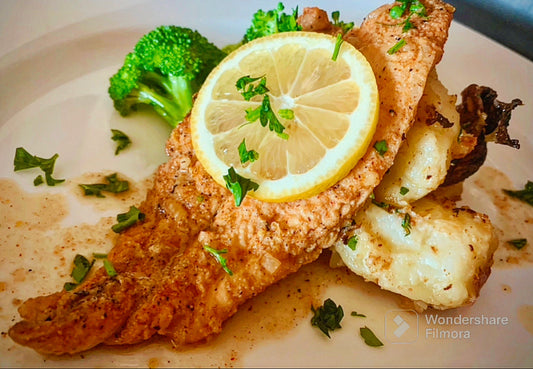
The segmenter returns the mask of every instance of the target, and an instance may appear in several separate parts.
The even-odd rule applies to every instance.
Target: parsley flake
[[[111,139],[117,143],[116,149],[115,151],[115,155],[118,155],[118,153],[128,147],[131,143],[131,141],[129,137],[123,132],[119,130],[115,129],[111,129],[112,135]]]
[[[266,94],[269,90],[266,86],[266,76],[256,77],[251,77],[248,75],[238,79],[236,83],[236,87],[246,101],[250,101],[254,96],[262,95]],[[257,83],[255,82],[260,81]]]
[[[38,175],[34,180],[33,182],[34,186],[38,186],[44,183],[44,179],[43,179],[42,175]]]
[[[517,191],[504,189],[503,192],[508,195],[512,197],[516,198],[533,206],[533,182],[528,180],[526,184],[525,185],[523,190],[519,190]]]
[[[84,255],[77,254],[74,259],[74,267],[71,273],[71,277],[78,283],[82,282],[88,274],[94,263],[94,259],[91,263]]]
[[[312,305],[311,309],[314,314],[311,320],[311,324],[317,327],[329,338],[331,338],[329,332],[337,329],[341,328],[340,321],[344,318],[344,313],[342,308],[339,304],[338,307],[335,302],[329,298],[323,302],[325,303],[316,310]]]
[[[249,122],[251,123],[256,121],[260,118],[261,110],[261,106],[256,107],[258,108],[252,109],[254,108],[249,108],[245,110],[246,114],[245,115],[245,119]]]
[[[424,5],[418,0],[397,0],[402,4],[393,6],[390,10],[389,15],[394,19],[399,19],[404,15],[407,10],[409,11],[409,15],[408,20],[413,15],[417,15],[421,17],[426,17],[427,15],[426,9]]]
[[[258,189],[259,185],[250,179],[243,177],[236,173],[235,169],[231,166],[228,170],[228,174],[223,176],[224,181],[225,179],[226,186],[234,196],[236,206],[240,206],[244,198],[249,191],[254,191]]]
[[[347,245],[351,250],[355,251],[358,241],[358,237],[356,234],[348,239]]]
[[[18,147],[16,150],[14,160],[14,171],[17,171],[34,168],[40,168],[44,172],[45,176],[45,180],[48,186],[54,186],[59,183],[64,182],[64,179],[56,179],[52,177],[56,160],[60,156],[56,153],[49,159],[42,158],[32,155],[22,147]],[[34,179],[34,185],[37,186],[43,183],[43,179],[41,174]]]
[[[381,208],[386,210],[389,209],[390,206],[391,205],[385,202],[380,202],[374,199],[372,199],[371,203]]]
[[[368,346],[375,347],[383,346],[383,344],[377,337],[369,328],[365,326],[360,328],[360,334],[364,341]]]
[[[134,206],[130,206],[129,212],[118,214],[116,217],[118,223],[112,226],[112,230],[116,233],[120,233],[134,225],[139,221],[143,221],[145,218],[145,214],[139,211],[139,209]]]
[[[517,249],[519,250],[526,246],[527,244],[527,239],[525,238],[521,238],[519,239],[515,239],[507,241],[507,243],[513,246]]]
[[[404,218],[401,225],[404,229],[405,231],[405,236],[406,236],[410,235],[411,231],[411,216],[407,213],[405,213]]]
[[[71,282],[68,282],[64,283],[64,290],[68,292],[74,290],[78,285],[78,283]]]
[[[369,197],[371,199],[371,203],[377,206],[386,210],[388,210],[391,205],[385,202],[376,200],[375,195],[374,193],[371,193]]]
[[[410,14],[415,14],[422,17],[426,17],[427,15],[426,9],[424,5],[418,0],[413,0],[415,1],[407,1],[410,3],[409,10],[412,13]]]
[[[398,0],[401,4],[393,6],[390,10],[389,15],[394,19],[398,19],[402,17],[408,11],[409,13],[407,17],[403,22],[399,23],[399,25],[402,25],[402,32],[407,32],[416,26],[411,22],[411,18],[415,15],[422,17],[427,17],[426,7],[418,0]],[[390,55],[394,54],[404,46],[405,46],[406,42],[404,39],[400,39],[396,44],[387,51]]]
[[[285,119],[289,120],[293,120],[294,118],[294,111],[290,109],[280,109],[278,112],[279,116]]]
[[[331,16],[333,21],[333,25],[340,28],[341,33],[337,34],[337,38],[332,58],[333,61],[336,61],[343,41],[343,35],[350,31],[354,26],[354,22],[348,22],[340,21],[340,11],[332,11]]]
[[[387,140],[379,140],[381,141],[377,141],[374,145],[374,147],[378,153],[383,157],[388,150]]]
[[[102,198],[106,197],[102,193],[102,191],[113,193],[120,193],[129,190],[129,185],[128,181],[119,180],[116,172],[110,175],[105,177],[105,178],[108,183],[86,184],[78,184],[84,191],[84,196],[91,196],[91,195]]]
[[[407,194],[409,191],[409,189],[405,187],[402,186],[400,189],[400,193],[402,196]]]
[[[112,263],[107,258],[107,254],[97,253],[93,253],[93,260],[89,261],[86,257],[80,254],[76,255],[73,262],[74,266],[71,275],[75,282],[66,282],[64,285],[64,289],[67,291],[71,291],[83,282],[89,273],[95,263],[96,259],[103,259],[103,264],[105,269],[108,276],[113,277],[117,276],[118,274],[114,268]]]
[[[386,52],[390,55],[396,54],[395,53],[397,52],[408,43],[402,38],[393,46]]]
[[[106,257],[103,261],[103,264],[107,274],[111,277],[117,276],[118,274],[115,269],[112,263]]]
[[[397,5],[391,8],[389,13],[392,18],[394,19],[398,19],[402,17],[405,11],[406,7],[404,2],[402,5]]]
[[[288,134],[284,133],[285,127],[281,124],[271,108],[270,99],[268,95],[264,95],[263,100],[260,111],[260,117],[259,115],[260,124],[264,127],[268,126],[269,130],[277,133],[279,137],[284,139],[288,139]]]
[[[334,61],[336,61],[339,53],[340,51],[341,46],[343,42],[342,34],[339,33],[337,36],[334,51],[331,59]]]
[[[232,270],[229,269],[227,265],[227,259],[220,255],[226,254],[228,251],[227,249],[219,250],[212,248],[208,245],[204,245],[204,249],[213,255],[215,258],[220,264],[226,273],[228,273],[231,277],[233,274]]]
[[[264,127],[268,126],[269,130],[275,132],[281,139],[288,139],[289,135],[284,132],[285,128],[281,123],[272,109],[269,95],[266,93],[270,91],[266,86],[266,77],[257,77],[243,76],[236,83],[236,87],[246,101],[250,101],[251,98],[255,96],[263,95],[261,105],[255,108],[249,108],[245,110],[245,118],[248,122],[252,123],[259,120],[261,125]],[[294,119],[294,112],[289,109],[282,109],[278,114],[283,117],[291,117],[286,119]]]
[[[340,21],[340,11],[334,11],[331,13],[331,17],[333,21],[333,25],[336,27],[340,27],[343,34],[344,34],[350,31],[354,26],[354,22],[348,22]]]
[[[238,148],[239,155],[241,164],[244,164],[249,161],[252,162],[256,161],[259,157],[259,153],[254,150],[247,150],[245,140],[244,138]]]

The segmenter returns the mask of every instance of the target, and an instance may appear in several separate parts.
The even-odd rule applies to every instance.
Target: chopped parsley
[[[229,269],[227,265],[227,260],[222,255],[227,253],[228,251],[227,249],[219,250],[212,248],[208,245],[204,245],[204,249],[213,255],[215,258],[220,264],[226,273],[228,273],[231,277],[233,274],[232,270]]]
[[[392,18],[394,19],[398,19],[402,17],[406,9],[406,5],[405,2],[400,5],[395,6],[391,8],[389,13]]]
[[[45,173],[45,180],[48,186],[54,186],[64,181],[64,179],[56,179],[52,177],[56,160],[60,156],[56,153],[49,159],[42,158],[32,155],[22,147],[18,147],[16,150],[14,160],[14,171],[18,171],[33,168],[39,168]],[[42,176],[40,175],[33,180],[34,185],[37,186],[44,183]]]
[[[426,7],[418,0],[397,0],[402,4],[393,6],[389,13],[392,19],[398,19],[402,17],[408,10],[409,14],[406,20],[399,25],[403,25],[402,31],[405,32],[415,27],[410,20],[413,15],[417,15],[421,17],[427,17]]]
[[[112,263],[107,258],[107,254],[93,253],[93,260],[89,261],[86,257],[80,254],[76,255],[73,262],[74,266],[72,270],[71,275],[75,282],[66,282],[64,285],[64,289],[67,291],[71,291],[84,281],[94,264],[97,259],[103,259],[103,264],[105,269],[108,276],[113,277],[117,276],[118,274],[114,268]]]
[[[44,179],[43,179],[42,175],[38,175],[34,180],[33,182],[34,186],[38,186],[44,183]]]
[[[289,120],[293,120],[294,118],[294,111],[290,109],[280,109],[278,112],[279,116],[285,119]]]
[[[405,1],[410,4],[409,9],[409,10],[412,14],[416,14],[422,17],[426,17],[427,15],[425,6],[420,2],[421,1],[415,0],[407,1],[409,0]]]
[[[389,55],[393,55],[394,54],[407,44],[407,42],[402,37],[396,44],[390,48],[387,52]]]
[[[368,346],[375,347],[383,346],[383,344],[369,328],[365,326],[360,328],[360,334],[364,341]]]
[[[387,140],[379,140],[381,141],[377,141],[374,145],[374,147],[378,153],[383,157],[388,150]]]
[[[375,195],[374,193],[371,193],[369,197],[370,197],[371,201],[371,203],[377,206],[386,210],[388,210],[390,206],[391,205],[385,202],[380,202],[376,200]]]
[[[119,152],[123,150],[131,144],[131,141],[129,137],[123,132],[119,130],[115,129],[111,129],[112,135],[111,139],[117,143],[116,149],[115,151],[115,155],[118,155]]]
[[[70,282],[65,282],[64,285],[64,290],[67,291],[71,291],[77,287],[78,285],[78,283]]]
[[[411,231],[411,216],[407,213],[405,213],[404,218],[401,225],[404,229],[405,231],[405,236],[406,236],[410,235]]]
[[[107,254],[97,253],[93,253],[93,257],[96,259],[101,259],[103,260],[103,264],[107,274],[112,277],[117,276],[118,274],[115,269],[112,263],[107,258]]]
[[[246,114],[245,115],[245,119],[250,123],[252,123],[256,121],[260,118],[261,111],[260,107],[256,107],[258,108],[249,108],[245,110]]]
[[[112,277],[117,276],[118,274],[114,268],[113,264],[107,258],[103,260],[103,264],[107,274]]]
[[[358,241],[358,237],[356,234],[348,239],[347,245],[351,250],[355,251]]]
[[[385,202],[380,202],[374,199],[372,199],[372,203],[377,206],[381,208],[386,210],[389,209],[390,206],[391,205]]]
[[[340,48],[343,42],[342,34],[340,32],[337,36],[334,51],[331,59],[334,61],[336,61],[339,53],[340,52]]]
[[[238,148],[239,155],[241,164],[244,164],[249,161],[249,162],[253,162],[257,160],[259,157],[259,153],[254,150],[247,150],[245,140],[244,138]]]
[[[235,169],[231,166],[228,170],[228,174],[223,176],[224,181],[225,179],[226,186],[234,196],[236,206],[240,206],[244,198],[249,191],[254,191],[258,189],[259,185],[250,179],[243,177],[236,173]]]
[[[331,17],[333,21],[333,25],[336,27],[340,27],[342,31],[343,35],[344,34],[350,31],[354,26],[354,22],[348,22],[340,21],[340,11],[334,11],[331,13]]]
[[[118,178],[117,173],[115,173],[110,175],[105,177],[105,178],[108,183],[86,184],[78,184],[84,191],[84,196],[94,196],[102,198],[106,197],[102,193],[102,191],[113,193],[120,193],[129,190],[129,185],[128,181],[120,180]]]
[[[352,311],[350,315],[354,317],[366,317],[366,315],[355,312],[357,311]]]
[[[398,19],[405,15],[406,12],[408,12],[408,17],[402,22],[398,24],[402,26],[402,32],[407,32],[415,27],[411,20],[414,15],[421,17],[427,17],[426,7],[418,0],[398,0],[401,4],[393,6],[390,10],[389,15],[394,19]],[[387,51],[390,55],[394,54],[404,46],[408,43],[402,38],[392,47]]]
[[[238,79],[236,83],[236,87],[246,101],[250,101],[254,96],[265,95],[269,90],[266,85],[266,76],[256,77],[251,77],[248,75]]]
[[[129,212],[116,215],[117,223],[110,228],[116,233],[120,233],[134,225],[139,221],[143,221],[145,218],[145,214],[139,211],[139,209],[134,206],[130,206]]]
[[[311,320],[312,326],[316,326],[329,338],[331,338],[329,332],[337,329],[341,328],[340,321],[344,318],[344,313],[342,308],[339,304],[338,307],[335,302],[329,298],[323,302],[325,303],[316,310],[313,305],[311,309],[314,314]]]
[[[94,263],[94,261],[89,261],[84,255],[77,254],[74,259],[74,267],[71,273],[71,277],[78,283],[82,282],[88,274]]]
[[[407,194],[409,191],[409,189],[405,187],[402,186],[400,189],[400,193],[402,196]]]
[[[288,139],[288,134],[284,133],[285,127],[281,123],[272,109],[270,102],[270,98],[268,94],[269,90],[266,85],[266,77],[255,77],[245,76],[240,78],[236,83],[236,87],[246,101],[250,101],[251,97],[262,95],[263,97],[261,105],[254,109],[250,108],[246,109],[246,113],[245,117],[248,122],[252,123],[259,120],[261,125],[264,127],[268,126],[269,130],[275,132],[281,139]],[[284,109],[283,115],[290,114],[286,111],[289,109]],[[292,112],[292,120],[294,116]]]
[[[340,21],[340,11],[332,11],[331,15],[333,22],[333,26],[341,28],[341,33],[337,34],[337,37],[334,51],[332,56],[332,60],[336,62],[340,49],[343,42],[343,35],[350,31],[354,26],[354,22],[348,22]]]
[[[504,193],[512,197],[516,198],[533,206],[533,182],[528,180],[526,184],[525,185],[523,190],[516,190],[518,191],[503,189]]]
[[[526,246],[527,244],[527,239],[525,238],[521,238],[519,239],[515,239],[507,241],[507,243],[513,246],[517,249],[519,250]]]
[[[272,110],[270,103],[270,99],[268,95],[264,95],[262,104],[260,108],[260,116],[259,118],[261,126],[266,127],[268,123],[269,130],[277,133],[280,138],[284,139],[288,139],[288,134],[284,133],[285,128],[280,122]]]

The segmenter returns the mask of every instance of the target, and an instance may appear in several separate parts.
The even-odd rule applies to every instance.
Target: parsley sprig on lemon
[[[242,46],[226,57],[210,74],[199,91],[191,113],[192,142],[198,159],[216,182],[231,189],[238,205],[246,194],[263,201],[280,202],[306,198],[324,191],[346,175],[365,153],[376,128],[379,107],[378,90],[373,72],[365,57],[350,44],[343,41],[335,61],[331,57],[336,45],[336,37],[308,32],[288,32],[256,39]],[[261,124],[250,121],[250,112],[261,112],[265,104],[266,99],[271,113],[283,128],[282,133],[274,131],[261,120]],[[244,77],[258,81],[268,90],[245,99],[237,83]],[[246,181],[245,193],[242,187],[239,199],[234,191],[239,184],[231,184],[230,179]],[[244,141],[248,152],[253,152],[255,160],[240,161]]]

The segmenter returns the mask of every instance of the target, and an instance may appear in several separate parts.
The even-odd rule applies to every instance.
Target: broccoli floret
[[[277,33],[302,30],[302,27],[297,23],[298,13],[298,8],[294,9],[292,14],[287,14],[283,13],[284,7],[283,3],[279,2],[276,9],[270,10],[266,12],[260,9],[253,16],[251,24],[243,37],[239,42],[225,46],[222,50],[228,54],[250,41],[262,37]]]
[[[193,95],[197,92],[211,70],[225,57],[226,53],[221,50],[196,31],[176,26],[161,26],[142,37],[135,46],[134,51],[126,56],[123,66],[110,79],[109,94],[114,103],[114,107],[121,115],[125,116],[142,104],[149,105],[173,127],[180,123],[189,112],[192,106]]]
[[[293,31],[299,31],[303,28],[297,23],[298,13],[298,8],[293,10],[292,14],[286,14],[282,11],[286,8],[284,6],[280,1],[276,9],[265,12],[263,10],[259,10],[253,15],[252,24],[247,30],[245,36],[245,40],[248,42],[254,39],[277,33]]]

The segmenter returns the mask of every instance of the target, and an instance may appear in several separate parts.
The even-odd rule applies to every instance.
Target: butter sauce
[[[58,291],[69,280],[73,257],[78,253],[89,256],[94,252],[109,252],[117,236],[109,229],[115,222],[114,216],[103,216],[94,224],[85,223],[65,226],[73,196],[80,205],[98,212],[116,214],[131,204],[137,204],[144,198],[152,180],[131,184],[131,191],[117,195],[109,194],[103,199],[83,196],[77,184],[100,182],[107,173],[88,173],[65,183],[66,193],[51,194],[40,189],[34,193],[25,192],[14,180],[0,179],[0,240],[2,269],[0,273],[0,351],[9,353],[13,365],[72,367],[73,359],[83,366],[146,366],[151,368],[176,366],[229,367],[242,366],[247,353],[271,341],[284,338],[300,328],[313,329],[310,325],[311,305],[320,306],[332,286],[342,286],[354,291],[357,310],[363,313],[371,313],[381,319],[388,308],[402,307],[402,298],[365,281],[343,268],[329,268],[329,255],[327,251],[316,262],[301,268],[299,272],[272,286],[263,293],[245,303],[234,317],[227,321],[221,334],[204,343],[176,348],[165,338],[157,337],[138,345],[122,347],[100,346],[82,354],[59,357],[44,357],[11,341],[6,332],[19,318],[16,308],[27,298]],[[500,246],[496,253],[495,267],[524,266],[532,261],[530,244],[521,250],[515,250],[505,243],[506,239],[524,237],[531,243],[533,212],[524,204],[504,196],[500,188],[513,188],[505,174],[491,168],[482,168],[473,180],[471,193],[483,196],[483,201],[493,203],[491,218],[500,236]],[[528,332],[533,333],[531,305],[523,305],[517,312],[519,321]],[[513,286],[504,285],[504,293],[511,293]],[[345,305],[345,315],[349,315],[351,307]],[[377,301],[382,307],[376,309],[373,305]]]

